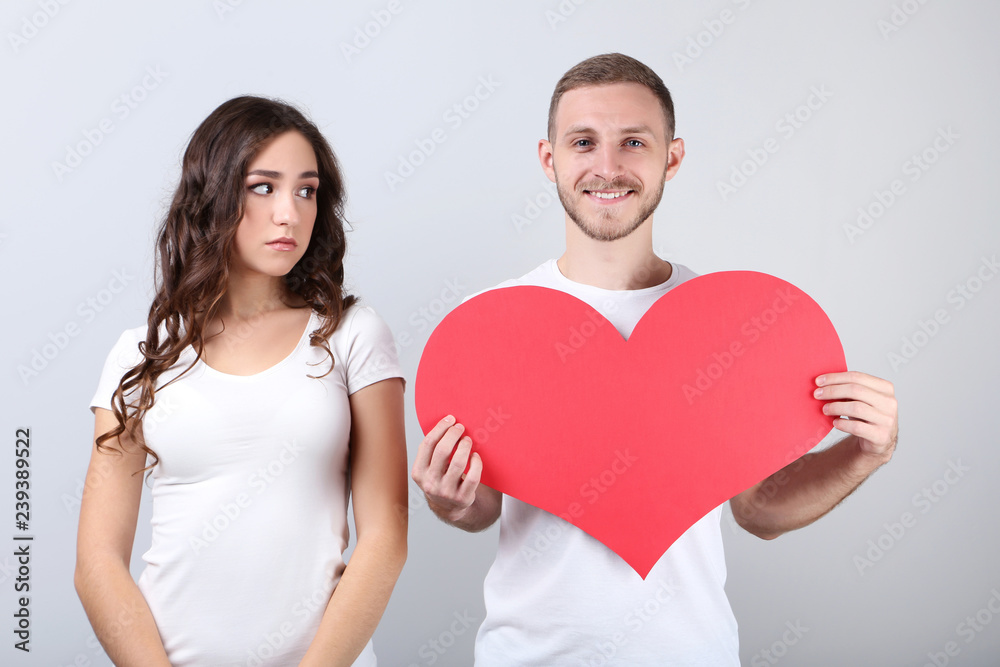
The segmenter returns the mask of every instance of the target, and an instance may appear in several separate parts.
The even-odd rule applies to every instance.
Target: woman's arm
[[[141,495],[143,474],[132,474],[145,466],[146,453],[134,444],[128,444],[123,454],[103,453],[93,449],[81,503],[74,584],[97,637],[114,664],[119,667],[138,666],[170,667],[168,660],[148,605],[131,576],[129,568]],[[111,411],[97,408],[95,420],[95,437],[113,429],[117,423]],[[120,440],[108,441],[118,449]]]
[[[357,538],[355,549],[325,611],[318,631],[300,665],[309,666],[351,665],[371,637],[383,613],[406,557],[407,503],[407,467],[403,410],[403,384],[400,378],[390,378],[365,387],[350,396],[352,424],[351,435],[350,472]]]

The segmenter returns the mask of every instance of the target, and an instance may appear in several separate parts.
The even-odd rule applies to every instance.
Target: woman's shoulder
[[[370,306],[359,301],[355,301],[345,309],[335,330],[330,336],[330,340],[338,339],[351,340],[359,336],[378,335],[389,329],[383,318]],[[315,313],[320,326],[326,321],[325,317],[319,313]]]
[[[138,344],[147,338],[148,325],[141,325],[141,326],[125,329],[120,335],[112,348],[112,354],[116,354],[120,357],[128,355],[134,356],[138,354]]]

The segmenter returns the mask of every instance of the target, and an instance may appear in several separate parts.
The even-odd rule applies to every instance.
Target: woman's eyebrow
[[[249,172],[248,175],[258,175],[270,178],[279,178],[283,175],[279,172],[270,170],[256,169]],[[318,172],[310,170],[301,173],[299,177],[302,178],[312,178],[310,177],[318,178],[319,176]]]

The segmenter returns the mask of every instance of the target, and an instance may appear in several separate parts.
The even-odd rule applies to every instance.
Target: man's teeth
[[[628,191],[618,192],[601,192],[591,191],[591,194],[599,198],[604,199],[613,199],[621,197],[629,193]]]

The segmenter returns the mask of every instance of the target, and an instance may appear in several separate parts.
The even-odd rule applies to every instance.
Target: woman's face
[[[244,214],[236,231],[234,256],[230,270],[231,275],[248,277],[256,273],[276,277],[285,276],[303,256],[308,246],[317,213],[316,190],[319,186],[317,160],[311,145],[299,131],[290,130],[272,138],[249,164],[245,178],[246,193]]]

